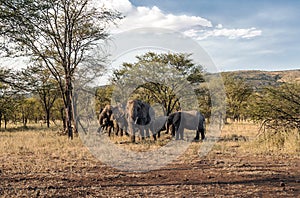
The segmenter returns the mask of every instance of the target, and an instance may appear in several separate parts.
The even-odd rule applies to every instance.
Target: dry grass
[[[189,187],[202,187],[201,192],[207,188],[212,189],[222,179],[227,182],[222,175],[228,180],[228,188],[230,192],[240,192],[241,188],[245,189],[252,186],[241,184],[235,185],[237,190],[230,191],[229,186],[235,186],[230,182],[233,177],[239,178],[239,174],[244,174],[242,178],[258,178],[255,189],[261,186],[261,172],[268,166],[272,166],[263,160],[267,159],[273,163],[271,154],[278,154],[278,152],[260,138],[256,138],[258,126],[250,123],[233,123],[223,127],[220,140],[216,143],[211,151],[203,158],[199,158],[199,150],[203,144],[195,142],[191,144],[187,150],[175,163],[170,165],[171,169],[162,169],[161,172],[153,171],[148,174],[126,173],[120,173],[96,160],[78,137],[73,140],[68,140],[66,136],[61,136],[54,130],[42,129],[13,132],[0,132],[0,161],[4,163],[0,167],[0,196],[7,197],[26,197],[71,196],[85,196],[89,193],[93,192],[90,197],[98,196],[106,192],[111,196],[115,195],[125,196],[124,192],[130,191],[138,192],[137,186],[129,186],[136,183],[143,185],[149,181],[154,182],[153,192],[157,192],[157,184],[164,182],[168,184],[169,180],[162,181],[168,179],[176,184],[189,173],[192,179],[196,174],[198,181],[214,180],[209,186],[193,185]],[[293,174],[297,175],[294,170],[299,156],[299,147],[294,146],[299,144],[299,139],[284,136],[284,143],[277,143],[281,146],[280,153],[289,153],[282,162],[292,159],[292,163],[281,165],[282,170],[290,173],[290,167]],[[111,140],[117,144],[126,148],[139,151],[144,151],[157,148],[165,144],[168,140],[167,135],[163,134],[163,139],[156,142],[152,140],[139,141],[135,144],[129,143],[129,137],[112,137]],[[164,185],[159,187],[165,189],[163,193],[168,197],[170,189],[179,194],[183,192],[180,185],[173,186]],[[269,180],[269,173],[277,173],[278,166],[270,167],[269,172],[263,172]],[[261,164],[251,164],[256,162],[257,158],[262,159]],[[215,192],[222,188],[218,185],[214,188]],[[109,186],[102,189],[99,183]],[[291,189],[297,185],[298,180],[293,183]],[[124,182],[129,184],[121,187]],[[230,179],[225,175],[230,173]],[[149,186],[140,189],[149,189]],[[273,182],[269,186],[274,187]],[[289,192],[293,194],[294,190]]]
[[[14,128],[10,129],[10,132],[0,132],[0,156],[4,157],[8,155],[13,155],[26,154],[34,156],[46,156],[46,158],[84,158],[87,156],[91,157],[87,148],[83,145],[81,139],[75,136],[74,140],[68,140],[66,136],[62,136],[57,133],[57,129],[52,129],[42,128],[35,126],[35,129],[18,131],[17,130],[21,128]],[[288,134],[278,133],[276,137],[271,137],[266,134],[258,136],[259,125],[248,122],[241,122],[239,123],[231,123],[223,127],[219,142],[215,143],[214,150],[217,152],[232,152],[233,147],[236,152],[259,154],[270,154],[274,153],[279,154],[294,154],[299,155],[300,148],[299,133],[296,131]],[[171,139],[170,133],[167,135],[162,132],[162,138],[155,142],[152,138],[141,141],[140,139],[134,144],[130,143],[130,139],[126,136],[120,137],[112,136],[111,141],[123,148],[136,151],[142,151],[154,150],[168,143]],[[195,154],[199,148],[199,143],[192,143],[191,148]],[[34,128],[34,126],[29,127]]]
[[[69,165],[75,163],[79,160],[84,163],[86,159],[89,159],[93,161],[93,158],[86,147],[82,144],[80,139],[77,137],[72,140],[68,140],[66,136],[60,136],[55,132],[51,131],[42,131],[38,132],[30,130],[25,132],[0,132],[0,160],[5,161],[9,160],[10,167],[11,171],[23,173],[28,171],[35,172],[55,171],[63,169],[67,167],[73,167]],[[25,157],[20,158],[20,156],[27,156],[23,159]],[[49,169],[51,166],[52,170]]]
[[[250,142],[245,145],[245,149],[251,150],[252,153],[269,154],[274,154],[295,155],[300,156],[300,135],[298,131],[294,130],[295,131],[290,131],[289,133],[285,133],[279,132],[274,135],[274,134],[271,135],[267,133],[262,134],[255,139],[254,141]]]
[[[217,144],[215,148],[223,152],[227,151],[231,152],[233,147],[238,152],[252,154],[259,154],[266,155],[264,154],[277,155],[295,155],[300,156],[300,143],[299,132],[295,131],[292,131],[288,133],[278,133],[274,136],[267,133],[261,134],[259,136],[259,131],[260,125],[249,122],[241,122],[239,123],[232,123],[225,125],[222,131],[220,139],[221,141]]]

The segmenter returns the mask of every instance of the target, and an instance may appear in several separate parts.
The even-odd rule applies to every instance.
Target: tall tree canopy
[[[108,26],[121,18],[120,12],[103,8],[100,10],[93,7],[90,0],[47,0],[43,1],[37,0],[0,0],[0,37],[2,55],[26,55],[30,56],[32,61],[39,61],[47,68],[58,82],[66,111],[66,124],[69,137],[73,138],[72,125],[74,115],[72,100],[74,76],[81,65],[86,65],[91,62],[96,66],[102,67],[103,57],[99,57],[99,62],[92,50],[97,48],[101,40],[106,39],[108,35],[107,30]]]
[[[226,115],[227,117],[232,119],[233,120],[238,120],[242,118],[247,118],[247,112],[246,110],[249,104],[249,99],[251,95],[253,92],[253,88],[248,84],[244,80],[233,75],[224,74],[222,75],[223,79],[227,97],[226,100]]]
[[[161,105],[165,115],[168,115],[175,109],[181,108],[184,104],[185,99],[191,108],[196,108],[199,106],[192,106],[192,102],[197,103],[197,98],[192,99],[196,94],[195,89],[199,88],[192,85],[199,85],[199,83],[204,82],[203,73],[203,67],[195,64],[191,58],[191,54],[179,53],[160,53],[148,52],[136,57],[138,62],[132,63],[124,63],[120,69],[115,71],[112,79],[113,83],[116,88],[120,87],[117,93],[127,92],[123,94],[119,94],[125,96],[125,100],[131,97],[141,99],[152,104],[156,103]]]

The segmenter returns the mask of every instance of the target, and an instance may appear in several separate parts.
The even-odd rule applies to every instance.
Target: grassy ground
[[[264,188],[268,194],[278,196],[294,196],[298,191],[300,173],[295,171],[298,167],[300,157],[299,134],[295,132],[289,136],[279,133],[278,137],[257,136],[259,127],[251,123],[232,123],[223,127],[220,139],[205,158],[199,158],[198,152],[202,144],[197,142],[191,144],[187,151],[172,164],[165,168],[147,173],[132,173],[120,172],[105,165],[95,159],[78,136],[71,140],[57,133],[57,129],[35,128],[24,130],[11,130],[7,132],[0,132],[0,159],[2,163],[0,167],[0,196],[7,197],[17,197],[26,196],[31,197],[66,196],[73,197],[83,196],[92,197],[99,196],[120,197],[163,196],[167,197],[172,196],[179,197],[193,195],[188,193],[196,192],[193,196],[222,196],[227,194],[231,197],[246,197],[245,191],[250,196],[259,196],[264,195]],[[128,141],[127,137],[117,138],[113,136],[112,141],[119,145],[132,150],[144,151],[150,149],[155,149],[165,144],[168,138],[164,138],[155,143],[149,140],[135,144],[123,143]],[[159,192],[153,189],[159,188]]]
[[[68,140],[66,136],[60,135],[57,128],[50,129],[37,127],[38,126],[30,126],[31,129],[26,129],[26,130],[18,128],[19,132],[12,128],[9,132],[0,132],[0,156],[3,157],[10,155],[31,155],[41,159],[54,158],[72,158],[83,159],[87,157],[92,158],[92,157],[87,148],[82,143],[81,139],[77,136],[72,140]],[[286,154],[299,156],[300,150],[300,143],[299,134],[295,131],[289,135],[280,133],[275,137],[268,137],[268,135],[258,135],[259,126],[255,124],[247,122],[241,123],[231,123],[223,127],[219,141],[214,146],[213,151],[222,152],[235,148],[235,152],[255,154]],[[156,149],[166,144],[171,138],[170,136],[163,133],[162,138],[155,142],[152,139],[143,141],[138,141],[138,143],[134,144],[129,143],[129,138],[125,136],[121,137],[112,137],[111,140],[116,144],[128,149],[138,151],[144,151]],[[191,144],[191,148],[195,147],[194,150],[198,149],[199,144],[195,143],[196,144]],[[36,163],[41,167],[44,163]]]

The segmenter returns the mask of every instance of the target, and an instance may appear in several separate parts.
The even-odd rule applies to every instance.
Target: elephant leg
[[[175,130],[174,128],[175,135],[175,139],[178,140],[179,140],[179,132],[180,134],[179,128],[175,127],[174,126]],[[173,131],[172,130],[172,132],[173,132]]]
[[[126,125],[123,130],[123,132],[124,132],[126,136],[130,136],[129,126],[127,125]]]
[[[146,137],[149,138],[150,137],[149,128],[147,126],[145,130],[146,132]]]
[[[151,135],[153,136],[154,141],[156,141],[157,140],[156,135],[156,134]]]
[[[201,140],[204,140],[205,138],[205,130],[203,129],[200,130],[201,134]]]
[[[196,137],[193,139],[197,141],[200,139],[200,133],[201,135],[201,140],[204,140],[205,138],[205,130],[203,129],[198,129],[196,133]]]
[[[183,140],[184,138],[184,129],[180,130],[180,137],[181,135],[180,139]]]
[[[109,127],[108,131],[108,135],[110,138],[111,134],[111,129]]]
[[[115,135],[118,136],[119,134],[120,129],[118,125],[115,125],[114,128]]]
[[[135,130],[132,125],[132,123],[128,123],[128,130],[129,134],[127,135],[130,135],[131,141],[133,144],[135,141]]]
[[[165,134],[168,134],[171,126],[170,124],[166,123],[165,126],[166,130]]]
[[[200,122],[197,129],[196,137],[193,139],[198,140],[200,139],[200,133],[201,135],[201,140],[204,140],[205,138],[205,122],[203,119],[203,122]]]
[[[150,125],[150,130],[152,134],[152,136],[155,142],[157,140],[156,136],[156,132],[154,126]],[[149,134],[149,136],[150,136],[150,135]]]
[[[131,134],[130,132],[131,136],[131,141],[133,144],[136,140],[135,134],[136,132],[136,130],[137,129],[133,128]]]
[[[144,141],[145,137],[144,129],[145,131],[144,127],[139,127],[139,130],[142,141],[143,139]]]
[[[112,128],[112,126],[108,126],[107,129],[108,127],[108,132],[109,138],[111,136]]]
[[[171,127],[171,131],[172,137],[174,137],[176,133],[175,127],[172,125]]]
[[[199,134],[200,136],[199,132],[200,134],[199,130],[199,128],[196,132],[196,137],[193,139],[197,141],[198,139],[199,141]]]
[[[131,142],[134,143],[135,143],[135,135],[131,135]]]

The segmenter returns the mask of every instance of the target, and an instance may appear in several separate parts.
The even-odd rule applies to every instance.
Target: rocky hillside
[[[231,74],[239,78],[241,78],[245,80],[250,84],[256,89],[259,89],[260,87],[269,86],[277,86],[283,83],[284,82],[296,82],[300,83],[300,68],[299,70],[295,70],[277,71],[263,71],[255,70],[243,71],[239,71],[223,72],[223,74]]]

